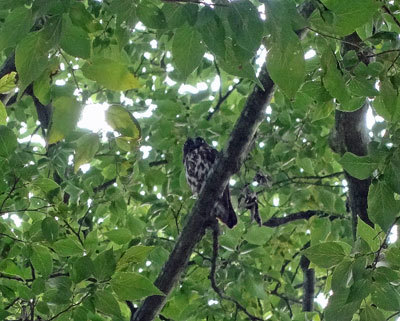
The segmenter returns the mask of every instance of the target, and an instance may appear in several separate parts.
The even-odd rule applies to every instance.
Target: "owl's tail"
[[[221,202],[217,202],[217,205],[215,209],[216,211],[216,216],[225,224],[230,228],[233,228],[237,223],[237,217],[232,205],[230,197],[230,194],[229,187],[226,187],[226,188],[220,201]]]

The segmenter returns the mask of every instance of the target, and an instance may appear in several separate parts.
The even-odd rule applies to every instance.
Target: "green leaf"
[[[246,59],[238,58],[233,48],[238,46],[230,40],[226,40],[225,43],[226,52],[224,57],[218,59],[218,63],[223,70],[232,75],[249,79],[255,83],[261,88],[263,88],[262,84],[256,76],[255,71],[253,67],[250,63],[246,57]]]
[[[352,261],[345,259],[340,263],[336,267],[333,273],[332,278],[332,290],[335,292],[339,291],[343,288],[348,288],[352,285],[353,281]]]
[[[350,100],[350,96],[347,89],[345,82],[341,73],[337,67],[337,62],[334,54],[330,50],[326,50],[323,55],[321,59],[321,63],[324,69],[325,73],[323,80],[324,85],[328,92],[334,97],[338,99],[341,104],[345,104]]]
[[[66,239],[61,239],[56,242],[52,245],[53,248],[59,255],[64,256],[71,256],[82,255],[83,253],[83,249],[81,245],[77,242],[70,238],[64,238]]]
[[[141,87],[140,86],[139,81],[128,69],[127,65],[120,61],[116,61],[108,58],[100,57],[93,57],[91,61],[87,63],[82,67],[82,71],[85,77],[92,80],[97,82],[98,84],[107,88],[108,89],[118,91],[124,91]]]
[[[72,97],[67,97],[63,96],[54,100],[52,104],[53,105],[53,109],[50,127],[47,139],[48,144],[53,144],[63,139],[74,130],[79,119],[80,114],[81,110],[81,104]]]
[[[6,108],[2,102],[0,102],[0,125],[6,125],[7,123],[7,115]]]
[[[137,146],[138,141],[141,137],[141,130],[140,126],[138,122],[133,116],[130,112],[123,107],[119,105],[111,105],[106,112],[106,120],[109,125],[115,130],[122,134],[123,136],[118,137],[117,143],[119,147],[124,150],[129,151],[133,150]],[[126,145],[121,145],[123,141]]]
[[[94,269],[94,265],[92,260],[87,256],[84,256],[79,258],[74,262],[71,276],[73,281],[76,283],[78,283],[86,279],[92,275]]]
[[[181,74],[185,80],[199,65],[202,59],[205,52],[205,48],[201,41],[201,36],[197,30],[187,25],[186,25],[178,29],[177,29],[174,35],[172,46],[172,53],[176,67]]]
[[[304,251],[304,255],[313,263],[320,267],[325,268],[330,268],[342,262],[346,255],[346,254],[342,246],[337,242],[326,242],[312,246]]]
[[[46,194],[51,191],[60,187],[54,180],[47,178],[38,178],[32,182],[32,187],[38,189],[44,193]]]
[[[357,230],[357,235],[367,242],[373,252],[375,252],[379,249],[380,245],[380,239],[378,236],[380,233],[367,224],[359,218],[358,217]]]
[[[369,178],[373,172],[378,167],[378,163],[372,160],[370,156],[358,156],[350,152],[346,152],[342,157],[339,162],[348,173],[352,176],[356,178],[361,180]]]
[[[326,0],[322,0],[323,4],[331,11],[327,11],[333,16],[331,22],[325,17],[320,16],[317,10],[314,13],[311,18],[311,23],[319,30],[324,30],[341,36],[345,36],[351,34],[359,27],[360,27],[372,19],[377,10],[381,5],[378,1],[372,0],[356,0],[348,1]]]
[[[42,232],[47,241],[52,242],[56,241],[59,231],[59,227],[57,222],[54,218],[50,217],[48,217],[44,219],[41,224]]]
[[[8,158],[15,150],[18,146],[17,138],[13,131],[7,127],[3,125],[0,125],[0,156],[6,158]]]
[[[53,261],[52,256],[49,249],[43,246],[39,245],[33,245],[32,248],[32,254],[30,259],[33,266],[35,270],[39,272],[44,278],[46,278],[52,273],[53,269]]]
[[[105,233],[105,236],[115,243],[121,245],[129,243],[129,242],[132,238],[132,236],[129,229],[125,228],[118,228],[120,229],[115,229],[111,231]]]
[[[283,2],[277,1],[266,1],[267,14],[269,17],[268,25],[271,37],[268,43],[267,69],[272,79],[287,96],[292,99],[304,81],[306,73],[305,65],[304,54],[299,38],[292,29],[290,24],[289,15],[285,7]]]
[[[43,31],[29,33],[18,45],[16,48],[15,57],[15,63],[19,81],[19,96],[23,93],[27,86],[40,76],[48,66],[49,60],[47,55],[50,48],[47,42]]]
[[[76,142],[75,154],[74,161],[74,172],[76,173],[79,169],[82,164],[90,163],[93,158],[98,150],[100,145],[99,137],[98,134],[90,133],[79,138]]]
[[[389,311],[398,311],[400,308],[400,296],[398,290],[390,284],[378,284],[375,286],[375,290],[372,295],[372,302],[379,308]]]
[[[62,33],[60,43],[62,49],[70,55],[79,57],[84,59],[88,59],[91,55],[91,40],[87,32],[83,29],[74,25],[71,20],[68,16],[64,15],[63,20]]]
[[[252,225],[248,230],[246,234],[243,236],[245,240],[251,244],[260,245],[264,245],[271,237],[274,234],[274,230],[270,228],[262,226],[260,227],[256,225]]]
[[[183,25],[186,21],[184,5],[183,7],[181,4],[175,3],[164,3],[162,10],[163,13],[167,24],[170,29],[178,28]]]
[[[131,272],[116,272],[111,281],[111,285],[114,292],[116,293],[120,300],[137,300],[152,295],[164,295],[160,290],[156,288],[150,280],[143,276],[137,273]]]
[[[72,22],[77,26],[82,28],[86,31],[90,33],[96,32],[97,31],[102,30],[102,28],[99,22],[95,21],[91,14],[87,11],[84,4],[80,2],[74,2],[70,7],[69,14]]]
[[[93,262],[94,266],[94,276],[101,281],[110,278],[113,274],[115,270],[116,266],[115,258],[114,257],[113,250],[111,249],[101,253],[95,258]]]
[[[259,47],[263,34],[264,26],[257,9],[249,0],[239,0],[231,3],[228,8],[228,14],[227,16],[230,28],[232,29],[232,36],[236,43],[253,54]]]
[[[118,303],[114,296],[109,292],[104,290],[102,291],[97,291],[95,295],[95,303],[96,309],[105,314],[114,316],[121,317],[121,311]]]
[[[393,223],[399,210],[398,202],[394,198],[393,192],[385,182],[379,181],[371,184],[369,189],[368,196],[368,215],[372,222],[376,223],[381,227],[383,231],[387,231]]]
[[[137,8],[137,15],[139,19],[143,24],[149,28],[158,29],[165,28],[166,24],[165,17],[162,11],[157,6],[152,3],[148,1],[143,1],[141,2],[140,2]]]
[[[154,248],[153,246],[145,246],[139,245],[137,246],[133,246],[126,250],[124,254],[120,259],[117,264],[117,270],[121,270],[127,267],[131,264],[136,264],[141,263],[146,259],[149,254]]]
[[[25,6],[17,8],[7,15],[5,21],[2,25],[2,29],[0,35],[0,51],[14,46],[27,35],[31,28],[33,24],[32,10],[27,8]]]
[[[199,14],[196,26],[198,31],[201,33],[203,41],[210,51],[223,58],[225,55],[225,30],[222,23],[220,18],[216,15],[214,10],[206,6],[207,7],[202,8]]]
[[[354,313],[358,310],[361,302],[361,300],[347,303],[347,298],[349,294],[349,289],[345,289],[335,293],[329,297],[329,302],[327,306],[324,311],[324,321],[335,321],[339,320],[344,321],[352,321]]]
[[[385,316],[384,315],[380,310],[373,306],[366,306],[366,308],[362,310],[362,311],[360,315],[360,321],[381,321],[386,320]]]
[[[349,89],[352,94],[356,96],[367,97],[373,97],[379,95],[379,91],[376,90],[374,86],[374,82],[369,80],[355,77],[353,78],[352,78],[348,85]]]
[[[2,77],[0,80],[0,93],[6,93],[10,91],[16,87],[16,83],[15,85],[16,79],[16,72],[10,72]]]

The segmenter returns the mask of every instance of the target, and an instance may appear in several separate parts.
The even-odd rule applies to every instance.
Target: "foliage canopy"
[[[253,103],[249,95],[262,87],[272,99],[257,108],[266,108],[265,116],[254,137],[244,137],[252,146],[241,168],[230,180],[231,195],[239,216],[239,224],[231,230],[221,226],[220,235],[208,231],[195,248],[179,281],[159,316],[159,320],[322,320],[365,321],[394,320],[400,310],[400,246],[388,236],[397,231],[400,193],[400,99],[399,2],[370,0],[261,0],[221,1],[212,5],[187,1],[131,0],[0,0],[0,46],[2,63],[0,83],[0,320],[131,320],[144,298],[163,293],[153,284],[174,247],[196,200],[190,194],[182,164],[182,146],[187,137],[201,136],[223,152],[241,112]],[[110,130],[91,131],[77,125],[86,105],[109,106],[104,116]],[[248,195],[256,196],[261,225],[257,223],[255,204],[244,201]],[[276,87],[265,88],[261,74],[266,70]],[[329,297],[327,308],[313,301],[318,297]],[[366,116],[375,121],[367,126]]]

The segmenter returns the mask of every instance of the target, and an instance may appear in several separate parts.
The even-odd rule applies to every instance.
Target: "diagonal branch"
[[[241,165],[249,152],[252,140],[260,124],[265,118],[265,111],[274,93],[275,86],[264,65],[260,74],[259,80],[264,88],[264,90],[257,86],[253,90],[249,96],[242,112],[234,127],[227,144],[218,160],[215,164],[199,196],[188,217],[187,222],[181,233],[173,250],[159,275],[154,283],[166,296],[162,296],[158,295],[147,297],[141,306],[131,318],[132,321],[152,321],[159,313],[165,304],[168,296],[171,292],[178,281],[185,268],[190,256],[193,251],[196,244],[201,240],[205,233],[206,225],[215,202],[223,192],[231,176],[239,170]],[[304,16],[309,16],[313,10],[313,6],[308,3],[302,8]],[[306,30],[298,33],[301,38]]]

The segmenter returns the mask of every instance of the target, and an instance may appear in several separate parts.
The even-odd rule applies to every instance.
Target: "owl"
[[[193,194],[197,196],[200,192],[212,167],[218,156],[218,151],[206,143],[203,138],[198,137],[194,139],[188,138],[184,145],[183,152],[183,161],[186,172],[186,178]],[[230,228],[234,227],[237,223],[237,219],[236,214],[231,203],[229,187],[228,185],[224,191],[222,197],[216,202],[212,211],[212,216],[217,217]]]

